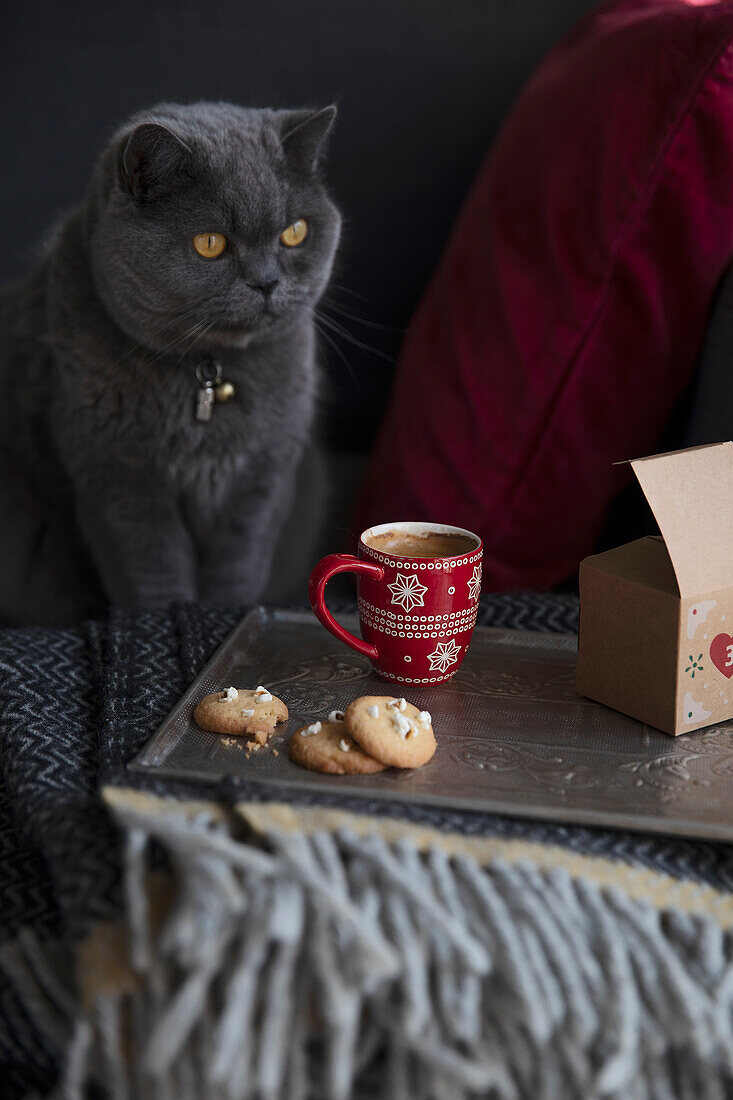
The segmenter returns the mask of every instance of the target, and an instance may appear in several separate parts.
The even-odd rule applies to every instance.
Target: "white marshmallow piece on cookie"
[[[398,712],[393,715],[393,723],[397,731],[402,739],[405,739],[408,735],[411,729],[411,722],[402,714]]]

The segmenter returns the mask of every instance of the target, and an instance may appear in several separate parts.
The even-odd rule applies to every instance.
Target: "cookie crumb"
[[[235,688],[230,686],[221,693],[219,697],[219,701],[223,702],[232,701],[238,698],[238,690]]]
[[[345,715],[343,711],[337,710],[332,710],[328,716],[328,721],[340,721],[344,719]]]
[[[342,752],[349,752],[351,747],[345,739],[341,739],[339,743],[339,747]]]

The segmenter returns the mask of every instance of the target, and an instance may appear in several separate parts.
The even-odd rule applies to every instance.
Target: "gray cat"
[[[272,553],[292,498],[295,473],[311,433],[316,395],[313,310],[328,281],[340,233],[340,216],[320,180],[319,158],[336,109],[286,111],[242,109],[227,103],[184,106],[164,104],[132,118],[114,137],[95,167],[86,199],[61,222],[28,280],[10,294],[2,334],[0,426],[0,620],[19,623],[68,623],[97,612],[104,602],[152,607],[180,598],[247,604],[258,597],[269,575]]]

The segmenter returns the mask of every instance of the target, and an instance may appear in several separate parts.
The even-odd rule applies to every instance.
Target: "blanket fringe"
[[[722,1100],[733,1087],[733,947],[730,935],[705,916],[665,911],[565,873],[497,859],[484,868],[467,856],[451,858],[437,848],[423,854],[406,838],[392,843],[351,833],[268,833],[260,849],[233,839],[220,816],[166,814],[119,806],[115,811],[125,831],[125,884],[131,965],[139,980],[136,989],[100,996],[91,1013],[73,1018],[71,1002],[58,983],[40,981],[40,947],[26,937],[0,958],[37,1024],[66,1058],[58,1098],[80,1100],[93,1080],[114,1100],[341,1100],[380,1096],[395,1100],[530,1100]],[[154,912],[149,885],[152,841],[170,862],[177,888],[164,915]]]

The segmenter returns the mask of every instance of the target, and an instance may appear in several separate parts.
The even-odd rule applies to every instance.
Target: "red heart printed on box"
[[[733,636],[724,633],[716,636],[713,640],[710,646],[710,657],[713,663],[720,672],[728,678],[733,677]]]

